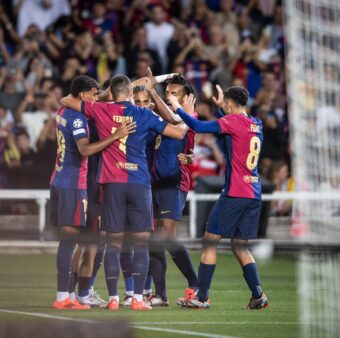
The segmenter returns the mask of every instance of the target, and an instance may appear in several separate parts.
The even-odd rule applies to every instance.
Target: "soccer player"
[[[191,153],[194,146],[195,134],[192,130],[188,130],[183,140],[178,140],[161,135],[157,137],[153,166],[153,195],[154,213],[157,223],[157,230],[164,244],[158,246],[154,243],[155,248],[151,252],[150,271],[153,277],[156,289],[156,293],[149,298],[152,305],[165,306],[169,304],[166,292],[166,274],[167,264],[165,250],[169,252],[174,262],[188,282],[188,287],[185,294],[193,294],[198,286],[197,277],[187,250],[184,245],[176,240],[176,228],[181,218],[190,184],[190,176],[188,166],[182,163],[183,154],[188,155]],[[194,94],[194,91],[189,81],[188,81],[180,75],[176,75],[166,81],[166,98],[170,95],[175,95],[182,105],[184,98],[191,94]],[[150,96],[158,103],[155,90],[149,89]],[[190,114],[194,114],[194,107],[192,105]],[[179,123],[181,120],[172,121]]]
[[[126,123],[113,134],[100,141],[90,144],[88,137],[88,128],[86,118],[78,112],[71,109],[60,108],[56,120],[57,141],[58,141],[56,161],[55,167],[50,180],[51,214],[52,223],[60,227],[61,238],[59,243],[57,255],[57,296],[55,301],[52,306],[57,309],[73,309],[78,310],[89,309],[88,305],[81,305],[77,300],[69,298],[69,291],[72,256],[80,230],[85,224],[85,219],[87,203],[87,157],[101,151],[115,140],[125,136],[134,131],[135,125]],[[97,90],[97,85],[96,81],[86,76],[78,76],[72,81],[71,88],[72,95],[76,97],[80,97],[85,100],[93,97]]]
[[[196,295],[184,299],[180,305],[195,308],[209,308],[208,293],[216,266],[217,252],[217,245],[222,237],[230,238],[233,252],[242,267],[245,280],[252,293],[251,299],[248,305],[248,309],[262,309],[268,306],[268,301],[262,289],[255,261],[247,247],[248,240],[257,238],[258,219],[261,205],[261,185],[258,170],[258,161],[263,137],[261,120],[247,115],[246,108],[248,97],[248,92],[245,88],[235,86],[227,89],[224,94],[225,100],[224,108],[227,115],[215,121],[205,122],[199,121],[193,118],[183,110],[176,97],[171,94],[168,98],[176,112],[190,128],[199,133],[206,133],[225,134],[227,138],[227,149],[225,154],[227,167],[226,172],[225,183],[220,197],[213,207],[208,220],[205,234],[203,238],[203,245],[200,264],[198,271],[199,289]]]
[[[148,241],[152,227],[152,202],[149,171],[147,167],[145,151],[146,138],[150,130],[167,136],[181,139],[186,135],[184,130],[167,123],[150,110],[141,108],[132,104],[132,88],[130,80],[125,75],[115,75],[110,81],[110,90],[114,103],[92,102],[85,102],[76,98],[66,97],[61,100],[62,105],[81,111],[88,117],[94,119],[100,139],[104,139],[125,121],[135,121],[137,125],[136,132],[110,145],[102,153],[98,182],[102,184],[104,193],[102,223],[101,230],[107,235],[107,245],[104,260],[105,275],[109,294],[109,302],[107,308],[116,311],[119,307],[119,299],[117,287],[120,270],[119,259],[124,232],[130,232],[134,244],[133,248],[134,254],[132,265],[134,280],[134,294],[130,308],[134,310],[151,310],[150,306],[143,301],[143,291],[149,265]]]

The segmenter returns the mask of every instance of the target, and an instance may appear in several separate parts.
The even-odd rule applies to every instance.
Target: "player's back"
[[[150,186],[150,176],[147,164],[145,150],[147,137],[151,131],[161,134],[166,127],[166,123],[157,115],[150,110],[133,105],[127,101],[116,103],[100,103],[102,102],[91,103],[85,102],[83,109],[84,113],[95,120],[100,139],[107,137],[113,132],[125,121],[136,122],[137,126],[135,132],[121,139],[114,142],[103,151],[100,165],[99,180],[100,183],[108,183],[112,182],[123,183],[134,183]]]
[[[57,145],[57,154],[55,167],[50,182],[51,185],[64,188],[73,188],[86,189],[87,171],[87,167],[88,163],[87,158],[83,158],[79,152],[76,143],[81,138],[88,137],[88,129],[85,117],[80,113],[71,109],[65,109],[63,108],[59,110],[56,119]]]
[[[231,114],[221,118],[218,120],[222,134],[227,134],[227,144],[225,156],[226,158],[226,179],[223,193],[231,197],[237,197],[261,199],[261,185],[258,170],[258,161],[263,140],[262,127],[262,123],[259,119],[243,114]]]

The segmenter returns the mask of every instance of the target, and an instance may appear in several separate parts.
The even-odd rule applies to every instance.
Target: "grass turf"
[[[153,328],[162,328],[174,330],[179,330],[237,337],[267,337],[274,338],[299,336],[297,288],[295,272],[296,264],[294,257],[276,257],[270,261],[258,264],[263,287],[270,302],[270,307],[262,311],[251,311],[243,310],[250,296],[239,266],[234,258],[228,254],[220,254],[210,294],[212,306],[209,310],[199,310],[181,309],[175,303],[176,298],[183,295],[186,284],[184,279],[169,258],[167,286],[170,303],[170,308],[155,308],[149,312],[136,312],[123,308],[117,312],[113,312],[102,309],[93,309],[86,311],[60,311],[50,308],[54,299],[56,283],[55,272],[55,256],[47,254],[29,254],[27,255],[0,255],[0,309],[49,314],[49,315],[97,320],[101,320],[113,318],[125,318],[134,323]],[[171,332],[159,332],[136,329],[134,333],[136,338],[151,337],[182,337],[182,334]],[[0,321],[9,319],[20,320],[40,320],[36,317],[28,317],[17,314],[7,314],[0,311]],[[103,269],[101,269],[96,282],[96,288],[103,297],[106,293],[105,281],[103,277]],[[191,253],[196,267],[198,265],[199,253]],[[120,280],[120,290],[122,295],[124,289]]]

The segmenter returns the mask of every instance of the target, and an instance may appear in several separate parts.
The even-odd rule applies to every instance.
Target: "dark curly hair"
[[[247,89],[243,87],[239,86],[228,87],[224,92],[224,98],[232,100],[233,102],[241,106],[246,106],[248,101],[249,93]]]
[[[93,88],[99,89],[99,85],[96,80],[95,80],[89,76],[85,75],[79,75],[74,78],[71,83],[71,89],[70,87],[71,94],[75,97],[77,97],[81,92],[85,92],[90,90]]]
[[[195,92],[190,82],[181,75],[175,75],[175,76],[169,79],[165,82],[166,86],[170,84],[183,85],[184,88],[183,89],[186,95],[188,95],[193,94],[195,97]]]

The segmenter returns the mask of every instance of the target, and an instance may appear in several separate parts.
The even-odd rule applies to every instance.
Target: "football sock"
[[[120,264],[119,260],[120,252],[120,248],[116,246],[113,246],[108,244],[106,248],[106,252],[104,258],[104,266],[106,282],[108,290],[109,296],[114,296],[118,295],[117,287],[120,271]]]
[[[120,256],[120,262],[123,275],[125,284],[125,288],[126,292],[130,292],[134,290],[134,280],[131,271],[133,259],[133,253],[132,249],[128,249],[123,247],[123,249]]]
[[[115,300],[119,303],[119,296],[117,295],[115,296],[109,296],[109,302],[114,299]]]
[[[243,274],[244,278],[246,281],[250,290],[251,290],[253,299],[254,298],[260,298],[262,295],[262,289],[260,280],[258,274],[256,263],[251,263],[244,265],[242,268],[244,273]]]
[[[72,272],[71,274],[70,281],[70,285],[69,292],[71,293],[75,291],[75,288],[78,282],[78,274],[76,272]]]
[[[146,245],[139,245],[134,248],[134,254],[132,266],[132,273],[134,280],[134,294],[138,294],[142,295],[143,293],[144,288],[149,266],[149,257],[148,246]]]
[[[59,292],[58,290],[57,294],[57,298],[56,296],[57,301],[62,301],[68,298],[69,297],[69,293],[67,292]]]
[[[208,298],[208,294],[213,276],[215,270],[216,264],[205,264],[201,262],[200,263],[198,270],[199,290],[197,294],[198,300],[201,302],[206,302]]]
[[[151,293],[152,291],[152,278],[151,274],[148,274],[146,280],[144,288],[144,293]]]
[[[150,261],[149,270],[155,285],[155,294],[165,300],[167,299],[166,286],[166,280],[167,260],[165,250],[159,249],[155,251],[150,252]]]
[[[106,245],[99,244],[98,246],[96,255],[94,261],[92,274],[90,284],[92,288],[94,285],[96,276],[102,264],[104,254],[105,246]]]
[[[134,298],[139,302],[141,302],[143,299],[143,295],[141,294],[134,294],[133,298]]]
[[[78,277],[78,293],[79,297],[85,297],[89,295],[89,290],[91,286],[90,284],[91,282],[91,277]]]
[[[76,300],[77,298],[75,292],[70,292],[69,294],[69,298],[72,300]]]
[[[74,241],[62,240],[59,243],[57,255],[57,263],[56,261],[57,269],[57,292],[69,292],[70,285],[70,281],[72,270],[72,259],[73,251],[75,247],[76,243]]]
[[[189,254],[187,250],[183,244],[176,241],[174,243],[173,241],[168,249],[172,259],[185,278],[187,279],[189,288],[194,288],[194,289],[198,287],[198,279],[191,261]]]

